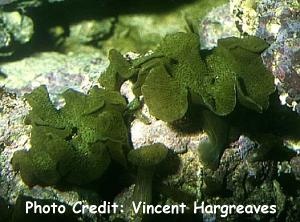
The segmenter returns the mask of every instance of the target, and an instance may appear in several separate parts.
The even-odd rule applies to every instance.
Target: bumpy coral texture
[[[66,105],[58,111],[51,102],[46,87],[41,86],[25,97],[33,109],[27,117],[26,122],[32,126],[31,149],[16,152],[12,161],[15,170],[19,170],[25,183],[31,186],[38,184],[43,185],[51,185],[63,182],[74,184],[86,184],[100,178],[106,170],[112,160],[126,167],[127,162],[126,153],[129,149],[128,132],[123,117],[127,104],[119,91],[123,82],[130,79],[133,83],[133,91],[136,96],[143,96],[145,104],[149,107],[150,113],[157,118],[167,122],[173,122],[184,117],[192,104],[197,104],[199,114],[202,118],[204,130],[208,133],[209,143],[199,145],[200,158],[205,165],[211,168],[216,168],[226,145],[228,132],[228,125],[224,118],[234,110],[238,102],[244,107],[260,112],[268,108],[269,95],[274,91],[273,79],[271,74],[265,69],[261,61],[260,54],[268,45],[259,38],[249,36],[242,39],[230,38],[219,40],[218,47],[210,51],[200,51],[198,36],[192,33],[175,33],[165,37],[154,53],[142,56],[135,60],[126,59],[117,50],[111,50],[109,56],[110,64],[106,71],[100,78],[100,82],[105,89],[95,87],[86,95],[70,89],[63,93]]]
[[[266,69],[263,64],[260,57],[261,52],[268,47],[266,42],[256,37],[250,36],[241,39],[233,37],[219,40],[216,48],[210,51],[200,51],[200,47],[197,35],[192,33],[178,33],[167,35],[156,50],[150,55],[142,56],[136,60],[132,61],[128,61],[114,50],[110,52],[110,65],[107,71],[100,78],[100,82],[105,88],[114,89],[118,89],[124,80],[130,79],[134,83],[133,90],[136,95],[143,95],[145,102],[149,108],[151,114],[159,119],[168,122],[172,122],[182,118],[188,110],[188,101],[202,105],[216,114],[223,116],[230,114],[234,109],[238,101],[242,105],[248,108],[261,112],[268,108],[268,98],[274,91],[273,77]]]
[[[88,95],[83,94],[70,89],[63,93],[66,105],[58,111],[51,102],[47,90],[45,86],[41,86],[25,97],[33,109],[26,118],[26,123],[32,125],[31,138],[31,142],[32,148],[28,151],[23,150],[15,153],[12,162],[15,169],[20,171],[23,181],[27,184],[31,186],[38,184],[43,185],[52,185],[61,182],[67,182],[73,184],[85,184],[100,178],[107,168],[113,158],[121,164],[126,164],[125,154],[123,149],[127,146],[127,129],[123,119],[122,114],[126,107],[126,101],[118,92],[105,90],[95,87],[91,89]]]
[[[129,79],[133,84],[133,91],[136,96],[143,96],[144,101],[153,116],[166,122],[173,122],[184,117],[193,103],[203,108],[197,111],[203,120],[203,127],[209,136],[209,142],[199,146],[200,158],[205,165],[211,168],[216,168],[226,145],[228,132],[228,125],[222,116],[226,116],[233,112],[237,104],[261,113],[269,107],[269,97],[275,90],[272,76],[263,65],[260,55],[269,45],[263,40],[253,36],[248,36],[241,39],[233,37],[218,40],[218,47],[208,51],[200,51],[199,36],[193,33],[174,33],[166,36],[155,51],[149,55],[142,56],[134,60],[127,60],[114,50],[110,51],[110,65],[105,73],[100,77],[99,81],[105,88],[118,90],[123,82]]]

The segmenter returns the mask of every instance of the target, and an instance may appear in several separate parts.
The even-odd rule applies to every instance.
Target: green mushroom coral
[[[132,67],[129,61],[126,60],[117,50],[113,49],[109,51],[109,59],[111,62],[109,66],[105,72],[100,76],[99,80],[106,89],[113,90],[119,90],[121,85],[124,80],[129,78],[133,75],[135,74],[135,70]]]
[[[231,72],[235,73],[236,79],[237,96],[239,103],[247,108],[260,112],[262,112],[268,108],[269,102],[269,97],[275,90],[273,77],[263,64],[260,55],[268,46],[266,42],[254,36],[249,36],[241,39],[234,37],[219,40],[217,49],[213,50],[213,54],[218,55],[227,63]]]
[[[114,50],[110,52],[110,65],[107,70],[100,79],[100,83],[105,87],[110,89],[113,88],[106,83],[113,79],[122,79],[121,82],[130,79],[133,83],[133,92],[138,96],[143,95],[145,102],[149,108],[150,113],[157,118],[167,122],[172,122],[182,118],[187,111],[189,101],[193,103],[200,104],[218,115],[225,116],[231,113],[235,108],[237,102],[250,109],[260,112],[267,109],[269,96],[275,89],[272,76],[265,68],[260,57],[260,53],[268,46],[266,42],[256,37],[249,36],[241,39],[233,37],[219,40],[216,48],[210,51],[200,51],[199,37],[193,33],[175,33],[167,35],[154,52],[150,55],[141,56],[137,59],[129,62]],[[114,85],[119,81],[114,80]]]
[[[132,165],[137,166],[137,178],[135,188],[134,187],[133,199],[136,203],[140,202],[144,202],[150,204],[152,200],[152,182],[153,176],[157,166],[164,160],[166,159],[168,152],[168,148],[164,145],[160,143],[155,144],[141,147],[135,150],[131,150],[128,154],[128,160]]]
[[[208,110],[202,110],[201,114],[203,121],[203,128],[208,136],[208,141],[203,142],[199,144],[199,150],[198,148],[199,158],[203,164],[203,165],[211,169],[215,169],[218,167],[219,161],[223,153],[225,145],[227,144],[229,125],[224,117],[218,116],[212,112]]]
[[[142,89],[142,94],[144,95],[144,99],[150,110],[151,114],[162,120],[169,122],[173,121],[174,119],[178,119],[182,118],[185,114],[188,108],[188,103],[187,98],[188,92],[186,88],[182,86],[179,82],[175,80],[169,75],[164,66],[159,66],[151,70],[144,83]],[[161,104],[165,104],[162,107]]]
[[[226,115],[230,113],[234,110],[236,103],[236,77],[235,73],[231,70],[229,65],[226,62],[222,56],[214,53],[206,57],[207,66],[210,75],[205,76],[204,83],[205,90],[203,90],[202,98],[205,105],[211,110],[218,115]]]
[[[123,118],[123,114],[127,104],[125,100],[118,92],[101,89],[97,87],[92,88],[87,95],[70,89],[66,91],[62,94],[66,102],[65,106],[58,110],[54,106],[51,102],[45,86],[40,86],[31,93],[25,96],[32,108],[26,119],[26,123],[32,125],[31,138],[31,143],[32,147],[27,151],[24,150],[15,152],[12,161],[13,166],[15,170],[19,171],[24,182],[30,186],[37,185],[52,185],[64,182],[75,184],[85,184],[100,178],[106,170],[112,160],[119,162],[119,164],[126,165],[126,149],[128,149],[128,131]]]
[[[193,33],[174,33],[166,36],[154,52],[131,61],[127,60],[115,51],[110,51],[110,65],[99,81],[103,86],[112,89],[107,83],[112,79],[118,79],[123,81],[113,81],[119,84],[128,79],[133,83],[133,92],[138,96],[143,96],[145,104],[149,107],[150,114],[159,119],[170,123],[183,118],[191,105],[196,104],[199,109],[199,115],[203,115],[204,123],[203,128],[208,132],[210,143],[200,146],[201,157],[207,166],[216,167],[227,140],[226,125],[219,116],[227,116],[233,112],[238,104],[260,113],[267,109],[269,97],[275,90],[273,77],[263,65],[260,55],[269,45],[263,40],[252,36],[241,38],[232,37],[219,40],[217,47],[209,51],[200,51],[199,36]]]

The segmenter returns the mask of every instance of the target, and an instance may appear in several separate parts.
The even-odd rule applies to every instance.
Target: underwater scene
[[[300,222],[300,0],[0,0],[0,222],[214,222],[233,221]]]

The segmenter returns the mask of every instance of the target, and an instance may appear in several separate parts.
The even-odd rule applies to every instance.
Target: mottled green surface
[[[128,154],[128,161],[129,161],[134,165],[144,168],[151,167],[155,166],[162,162],[166,157],[169,149],[162,144],[158,143],[152,145],[146,146],[133,150],[131,150]]]
[[[253,109],[260,112],[267,109],[268,105],[268,97],[275,89],[273,82],[273,78],[271,74],[266,68],[263,64],[261,59],[259,55],[263,51],[268,47],[267,43],[261,39],[251,36],[249,36],[242,39],[239,39],[234,37],[222,40],[219,40],[218,44],[221,52],[216,51],[217,55],[218,53],[224,57],[230,66],[231,70],[237,74],[237,81],[238,94],[239,102],[243,105],[250,109]]]
[[[179,119],[183,117],[186,112],[188,108],[187,95],[187,89],[182,86],[178,81],[171,78],[166,70],[164,66],[160,66],[151,70],[145,81],[142,88],[142,93],[144,97],[145,102],[148,106],[150,110],[150,113],[156,117],[165,121],[170,122],[175,119]],[[162,103],[165,106],[161,106]]]
[[[71,204],[79,198],[97,204],[104,200],[112,201],[119,197],[128,200],[136,200],[156,204],[175,204],[183,202],[192,207],[194,199],[214,204],[277,204],[278,213],[271,215],[258,214],[244,215],[233,214],[226,217],[227,221],[259,220],[264,221],[293,221],[299,219],[299,181],[293,175],[299,175],[297,155],[291,165],[289,161],[295,154],[284,146],[284,138],[299,138],[299,119],[282,108],[276,99],[268,100],[274,89],[272,75],[265,70],[260,58],[261,52],[269,46],[264,41],[254,37],[220,39],[217,48],[207,51],[200,51],[199,35],[184,32],[188,29],[195,33],[202,17],[212,8],[227,1],[194,0],[189,1],[105,0],[20,1],[7,0],[0,3],[4,11],[0,16],[0,46],[2,54],[7,60],[0,64],[0,75],[6,78],[2,83],[10,90],[22,95],[41,83],[47,83],[52,104],[45,88],[39,87],[25,98],[32,108],[25,122],[31,125],[31,148],[27,149],[29,134],[22,138],[23,134],[0,142],[0,175],[0,194],[5,193],[5,201],[0,198],[0,217],[7,219],[12,212],[15,221],[23,220],[19,203],[8,211],[2,207],[8,207],[6,199],[16,198],[16,194],[22,198],[26,185],[20,181],[20,176],[29,187],[26,192],[45,199],[50,189],[55,191],[51,197]],[[144,136],[149,146],[143,146],[128,153],[129,149],[136,148],[130,136],[129,128],[143,111],[149,114],[144,103],[154,117],[147,119],[149,126],[156,126],[159,133],[164,134],[157,123],[163,124],[174,132],[174,146],[182,146],[175,142],[181,139],[200,135],[185,154],[175,154],[162,144],[155,144],[153,136]],[[224,220],[218,215],[194,215],[187,211],[185,215],[133,215],[120,215],[119,219],[127,221],[197,221]],[[93,88],[86,94],[70,89],[61,94],[63,101],[57,101],[52,94],[60,94],[62,88],[74,87],[83,91],[96,83],[86,80],[97,77],[106,89]],[[129,79],[133,85],[134,100],[129,105],[119,93],[122,83]],[[84,214],[79,221],[117,221],[112,219],[115,215],[107,215],[91,218]],[[11,116],[8,121],[0,120],[5,126],[10,125],[17,131],[24,126]],[[172,160],[159,165],[166,153],[174,155],[179,161]],[[14,108],[13,103],[5,103],[5,118]],[[69,190],[76,193],[72,202],[64,201]],[[74,188],[78,187],[86,193],[96,192],[96,198],[83,195]],[[171,169],[176,173],[171,179],[165,177],[166,168]],[[10,167],[10,159],[17,147],[11,163],[20,174],[13,172]],[[110,66],[106,68],[105,53],[109,52]],[[241,134],[249,136],[248,140],[237,139]],[[14,183],[2,184],[14,177]],[[188,147],[175,147],[176,150],[186,150]],[[124,211],[129,209],[125,200]],[[133,192],[127,192],[129,186]]]
[[[117,89],[124,79],[131,79],[134,84],[133,89],[138,96],[141,92],[152,115],[166,122],[172,122],[183,117],[188,107],[188,99],[187,92],[201,100],[193,101],[205,106],[216,114],[224,116],[230,114],[234,109],[238,100],[240,104],[248,108],[261,112],[267,109],[269,95],[274,92],[273,78],[271,74],[267,71],[262,62],[259,53],[268,46],[263,40],[255,37],[246,37],[242,39],[234,38],[221,39],[218,46],[210,52],[200,51],[198,36],[192,33],[175,33],[177,34],[167,35],[152,55],[139,58],[131,64],[114,51],[110,51],[110,65],[104,75],[100,77],[100,83],[105,87],[109,89]]]
[[[106,89],[113,90],[119,90],[122,84],[126,78],[130,78],[134,73],[134,69],[132,69],[131,65],[117,50],[113,49],[109,51],[109,59],[111,62],[110,66],[108,67],[104,73],[100,76],[99,80]]]
[[[167,35],[153,54],[140,57],[131,63],[124,58],[114,50],[110,52],[110,64],[106,72],[99,79],[101,84],[108,89],[118,90],[125,79],[130,79],[133,83],[133,92],[137,95],[143,95],[145,104],[148,106],[150,114],[166,122],[173,122],[183,118],[191,104],[196,103],[213,112],[202,111],[203,125],[209,136],[209,143],[202,144],[199,149],[201,159],[205,165],[215,169],[226,145],[228,127],[219,116],[226,116],[233,112],[238,103],[246,108],[261,112],[268,108],[269,95],[274,92],[273,77],[266,69],[261,61],[260,54],[268,45],[262,40],[251,36],[241,39],[233,37],[219,40],[218,47],[210,51],[200,51],[198,36],[192,33],[176,33]]]
[[[41,86],[25,97],[32,108],[26,119],[27,123],[32,125],[31,140],[32,148],[28,151],[19,151],[15,153],[12,162],[15,170],[19,170],[24,181],[31,186],[38,184],[45,185],[53,185],[63,181],[75,184],[85,184],[99,178],[106,170],[110,162],[110,154],[115,155],[113,159],[122,161],[123,146],[127,146],[127,129],[123,120],[122,113],[126,106],[126,102],[118,92],[105,90],[95,87],[91,89],[88,95],[83,94],[70,89],[63,93],[66,105],[58,111],[50,101],[46,88]]]

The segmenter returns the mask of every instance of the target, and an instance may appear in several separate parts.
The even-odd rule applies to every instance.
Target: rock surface
[[[96,84],[96,80],[100,73],[104,71],[108,64],[108,61],[102,53],[94,49],[88,48],[87,52],[71,52],[68,54],[64,54],[56,52],[47,52],[36,54],[35,56],[22,59],[18,61],[6,63],[0,65],[0,71],[7,77],[0,82],[0,86],[4,86],[9,91],[21,96],[32,91],[32,90],[40,85],[47,85],[51,97],[55,102],[59,102],[58,96],[64,91],[69,88],[84,92],[88,91],[92,85]]]
[[[217,7],[211,11],[204,17],[199,25],[199,29],[200,43],[202,49],[210,49],[217,46],[217,40],[223,38],[235,36],[236,37],[240,37],[241,35],[238,29],[236,28],[235,23],[234,17],[231,15],[230,10],[230,5],[228,4],[224,4],[224,5]]]
[[[26,149],[30,149],[30,126],[23,125],[24,117],[28,112],[30,106],[20,97],[13,94],[1,91],[0,96],[0,106],[1,110],[0,117],[0,148],[1,146],[0,155],[0,196],[5,198],[9,204],[14,204],[19,195],[24,195],[39,199],[54,199],[70,205],[74,204],[76,201],[80,200],[80,195],[85,194],[75,190],[73,191],[63,192],[51,187],[45,187],[35,186],[30,188],[23,183],[19,175],[14,172],[10,163],[13,153],[18,150]]]
[[[33,35],[34,31],[34,27],[33,22],[28,16],[20,14],[18,11],[7,12],[1,11],[1,7],[0,10],[0,57],[3,56],[7,56],[12,55],[17,48],[21,45],[28,43],[31,39]]]
[[[257,1],[253,0],[248,0],[244,1],[240,0],[231,0],[230,3],[231,12],[235,17],[235,21],[242,34],[255,35],[268,41],[271,45],[262,55],[265,64],[275,77],[276,78],[275,83],[278,89],[282,103],[291,107],[300,114],[300,107],[299,103],[300,93],[300,71],[299,66],[300,44],[300,3],[296,0],[288,0],[284,1],[278,0],[261,0]]]
[[[20,193],[35,198],[55,200],[71,205],[78,200],[82,200],[86,203],[93,198],[99,200],[98,194],[86,189],[73,188],[68,191],[60,191],[52,187],[38,187],[28,188],[22,181],[19,175],[13,171],[10,162],[13,153],[17,150],[30,148],[30,127],[23,124],[24,116],[28,113],[29,107],[22,96],[41,84],[47,85],[52,99],[58,106],[62,106],[63,102],[58,95],[69,87],[84,92],[97,83],[96,79],[107,68],[108,62],[104,54],[111,47],[118,48],[122,51],[147,51],[156,45],[159,39],[167,33],[185,30],[186,26],[183,20],[178,21],[179,10],[183,12],[182,17],[195,17],[200,29],[202,48],[211,48],[215,46],[217,39],[229,36],[239,36],[246,33],[266,38],[272,46],[262,55],[266,65],[277,78],[276,83],[285,103],[297,110],[300,98],[299,61],[299,5],[295,0],[280,1],[276,0],[231,0],[230,4],[216,8],[199,21],[213,4],[209,1],[201,1],[197,9],[188,4],[177,10],[164,12],[158,15],[138,13],[121,14],[118,18],[112,17],[100,21],[91,19],[69,24],[66,29],[56,26],[53,35],[63,49],[62,51],[38,52],[25,58],[21,58],[0,64],[0,75],[5,77],[0,83],[1,88],[0,97],[0,196],[13,205]],[[137,113],[131,125],[132,144],[134,148],[158,142],[164,143],[168,147],[178,153],[181,160],[181,167],[176,175],[171,176],[161,181],[164,186],[157,188],[162,198],[160,203],[167,204],[183,201],[191,201],[190,197],[205,200],[209,203],[225,204],[239,200],[251,204],[257,203],[270,204],[277,203],[278,211],[274,218],[281,221],[283,209],[290,222],[299,215],[300,203],[299,192],[290,181],[294,182],[293,177],[299,182],[299,155],[286,162],[267,161],[251,162],[251,156],[259,149],[259,145],[243,135],[226,150],[221,160],[221,165],[217,171],[204,169],[198,158],[197,151],[199,141],[208,139],[203,131],[185,135],[164,122],[151,117],[145,105],[141,112]],[[11,56],[15,45],[27,44],[32,39],[33,21],[28,16],[14,10],[13,11],[0,13],[0,49],[4,56]],[[41,6],[42,1],[37,0],[33,1],[0,0],[0,6],[10,6],[17,5],[16,9]],[[128,192],[124,191],[117,196],[116,201],[122,203],[131,195],[131,186]],[[122,89],[129,102],[135,98],[130,90],[130,84]],[[203,221],[216,221],[217,215],[203,214]],[[285,190],[297,190],[295,195],[286,194]],[[239,215],[231,215],[228,220],[239,219]],[[265,217],[255,215],[255,219],[266,219]],[[170,194],[170,186],[177,191]],[[164,195],[173,197],[166,201]],[[239,31],[234,26],[235,21],[238,25]],[[57,2],[60,0],[49,0],[48,2]],[[98,220],[90,217],[91,222]],[[220,0],[216,4],[226,2]],[[68,28],[71,32],[66,36]],[[286,177],[291,179],[285,181]]]

